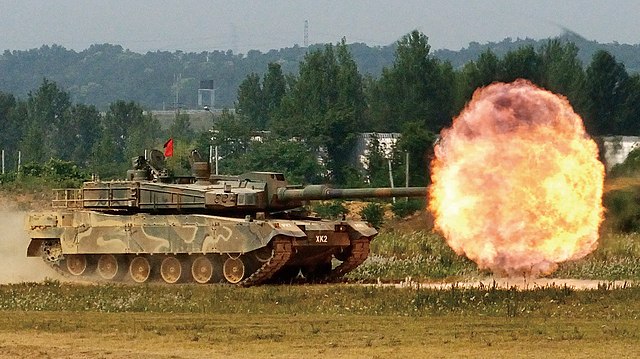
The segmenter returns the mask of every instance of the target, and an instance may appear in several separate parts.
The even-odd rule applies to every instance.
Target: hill
[[[191,109],[198,109],[198,90],[201,80],[213,80],[215,108],[234,107],[239,84],[251,73],[263,74],[271,62],[279,62],[284,73],[296,73],[300,62],[307,52],[323,48],[321,43],[306,48],[297,46],[263,52],[251,50],[244,54],[235,54],[231,51],[220,51],[193,53],[159,51],[142,54],[133,52],[114,44],[97,44],[79,52],[55,45],[22,51],[5,50],[0,57],[0,91],[24,97],[39,86],[44,78],[54,81],[71,94],[73,102],[96,105],[102,111],[111,103],[120,99],[136,101],[148,110],[169,110],[177,107]],[[459,68],[489,49],[501,56],[512,50],[528,45],[538,48],[549,40],[540,40],[507,38],[501,41],[482,44],[473,42],[458,51],[446,50],[431,51],[434,57],[451,63],[454,68]],[[604,44],[587,40],[572,32],[567,32],[558,38],[576,44],[580,50],[579,57],[585,66],[589,64],[594,53],[602,48],[615,56],[617,61],[624,63],[628,72],[635,73],[640,72],[640,46],[614,43]],[[362,43],[353,43],[348,46],[361,74],[378,77],[384,68],[392,66],[394,60],[395,44],[371,47]]]

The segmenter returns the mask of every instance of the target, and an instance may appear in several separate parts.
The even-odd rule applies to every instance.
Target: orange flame
[[[429,194],[429,207],[435,218],[435,227],[444,234],[449,245],[457,254],[466,256],[477,263],[480,268],[489,269],[499,275],[536,275],[552,273],[560,262],[579,259],[597,248],[598,230],[603,218],[602,198],[604,175],[604,166],[599,162],[597,145],[586,135],[582,120],[573,110],[566,98],[541,89],[526,80],[517,80],[511,84],[498,83],[476,90],[470,103],[454,121],[451,128],[443,130],[432,163],[432,183]]]

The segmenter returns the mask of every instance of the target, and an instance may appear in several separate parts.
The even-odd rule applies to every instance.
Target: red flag
[[[171,137],[164,145],[164,156],[167,157],[172,157],[173,155],[173,140]]]

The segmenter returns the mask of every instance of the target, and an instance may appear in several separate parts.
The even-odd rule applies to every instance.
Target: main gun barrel
[[[336,189],[328,187],[324,185],[311,185],[301,189],[281,188],[277,189],[277,201],[282,202],[294,201],[315,200],[338,199],[347,198],[351,199],[360,198],[372,198],[395,197],[427,197],[427,187],[408,187],[386,188],[364,188]]]

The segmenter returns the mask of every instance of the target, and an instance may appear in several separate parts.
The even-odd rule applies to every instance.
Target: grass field
[[[0,285],[0,357],[160,358],[240,357],[297,358],[303,356],[331,358],[490,357],[539,357],[554,355],[571,358],[585,357],[635,357],[640,348],[640,287],[613,288],[604,284],[595,290],[579,291],[566,287],[547,287],[524,291],[512,289],[451,287],[443,290],[347,285],[264,286],[252,288],[185,285],[170,286],[86,285],[64,284],[53,281],[40,284]]]
[[[445,281],[449,282],[486,277],[491,272],[481,270],[471,261],[465,257],[456,255],[441,235],[425,230],[419,230],[411,232],[396,232],[387,230],[382,232],[372,243],[370,259],[347,276],[353,280],[370,281],[379,279],[395,281],[402,280],[409,276],[418,281]],[[561,278],[571,278],[605,280],[640,280],[640,233],[625,234],[603,231],[598,247],[594,252],[583,258],[572,262],[560,263],[557,269],[552,275]]]
[[[142,286],[73,284],[54,281],[0,285],[0,358],[201,358],[205,357],[270,358],[530,358],[551,357],[574,358],[637,358],[640,351],[640,235],[603,231],[598,249],[584,259],[559,265],[555,277],[608,280],[630,280],[630,285],[615,286],[605,282],[593,290],[579,290],[566,286],[535,286],[526,290],[499,287],[489,281],[479,288],[470,288],[454,283],[487,277],[489,273],[478,269],[474,263],[455,254],[440,236],[424,228],[395,230],[396,225],[389,225],[372,243],[370,259],[348,276],[351,282],[370,283],[406,280],[453,283],[442,290],[421,285],[404,288],[361,284],[319,285],[290,285],[238,288],[229,286],[165,285],[154,283]],[[10,258],[4,261],[6,266],[16,265]]]

